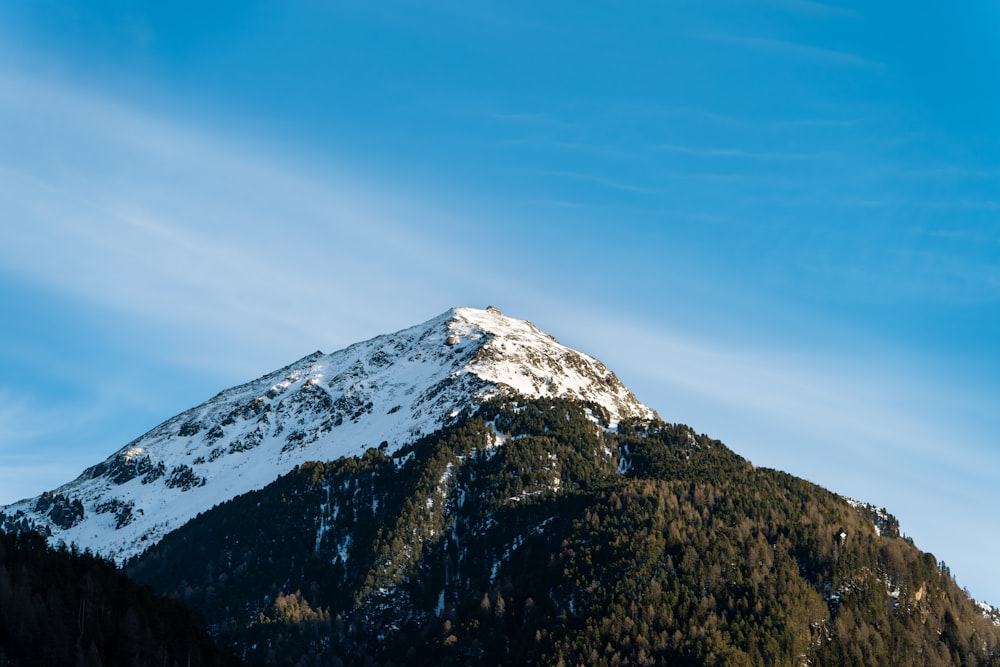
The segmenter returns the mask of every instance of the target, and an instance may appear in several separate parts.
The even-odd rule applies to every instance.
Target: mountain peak
[[[564,346],[529,322],[506,316],[492,305],[484,310],[458,307],[413,327],[360,342],[328,355],[318,351],[256,380],[224,390],[206,402],[168,420],[122,448],[59,489],[3,508],[0,525],[30,525],[51,536],[124,561],[199,513],[232,497],[264,486],[303,462],[359,455],[377,445],[391,452],[478,410],[479,405],[494,396],[559,397],[591,402],[606,410],[611,427],[624,417],[655,417],[600,361]]]
[[[499,390],[509,389],[528,397],[562,397],[594,401],[608,410],[612,424],[627,416],[653,417],[653,411],[639,402],[629,390],[598,360],[566,347],[528,321],[505,316],[496,307],[490,306],[485,310],[454,308],[446,313],[446,323],[452,347],[466,340],[479,347],[475,357],[465,369]]]

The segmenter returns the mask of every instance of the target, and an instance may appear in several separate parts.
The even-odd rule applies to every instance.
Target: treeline
[[[362,458],[304,465],[268,487],[224,503],[171,535],[129,564],[129,573],[202,610],[220,640],[251,662],[272,665],[532,664],[545,665],[960,665],[1000,667],[1000,629],[978,611],[940,563],[891,531],[878,535],[871,518],[828,491],[790,475],[754,467],[720,443],[683,425],[631,420],[610,433],[600,406],[555,399],[488,402],[475,417],[419,441],[390,457],[373,448]]]
[[[133,583],[112,563],[87,553],[49,548],[38,533],[0,534],[0,666],[100,667],[145,665],[186,666],[234,666],[241,663],[219,651],[203,625],[193,612],[176,601],[156,595],[149,588]]]

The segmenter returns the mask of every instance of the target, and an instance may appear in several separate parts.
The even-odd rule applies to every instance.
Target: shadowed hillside
[[[157,596],[150,589],[133,583],[111,563],[88,554],[49,549],[39,534],[27,533],[17,536],[0,533],[0,666],[42,666],[63,667],[74,664],[83,667],[148,665],[221,667],[241,664],[237,660],[224,656],[217,648],[194,613],[176,601]]]

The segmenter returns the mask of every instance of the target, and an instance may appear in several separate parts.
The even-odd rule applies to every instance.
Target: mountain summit
[[[359,455],[372,446],[391,452],[475,412],[486,399],[517,394],[532,398],[566,398],[589,403],[610,426],[627,417],[655,417],[600,361],[564,346],[529,322],[505,316],[495,307],[485,309],[455,308],[417,326],[361,342],[329,355],[317,352],[251,382],[225,390],[204,403],[170,419],[125,446],[63,487],[1,508],[0,527],[35,528],[55,542],[66,541],[122,561],[136,554],[200,513],[238,495],[261,488],[308,460],[324,461]]]

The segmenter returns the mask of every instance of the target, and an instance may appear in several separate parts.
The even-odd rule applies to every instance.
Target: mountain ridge
[[[263,486],[303,462],[361,455],[368,447],[381,446],[391,452],[476,410],[482,402],[497,395],[558,396],[591,401],[607,411],[610,427],[625,416],[655,416],[599,360],[566,347],[527,321],[504,316],[496,307],[483,310],[456,307],[421,324],[363,341],[327,355],[318,351],[251,381],[222,390],[214,397],[161,423],[59,488],[0,508],[0,528],[36,528],[54,542],[72,542],[121,562],[217,503]]]

